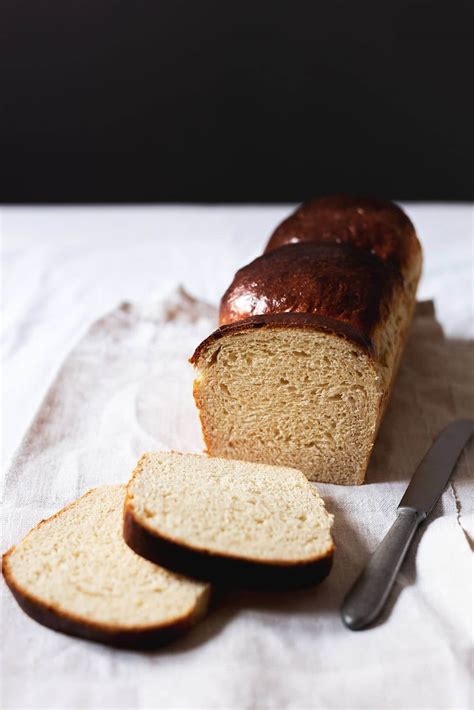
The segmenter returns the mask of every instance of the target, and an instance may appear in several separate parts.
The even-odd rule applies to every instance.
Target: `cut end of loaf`
[[[383,388],[379,369],[366,349],[343,337],[336,338],[320,330],[294,326],[241,329],[237,325],[215,339],[210,338],[207,347],[201,349],[194,362],[197,373],[194,390],[208,452],[214,456],[295,467],[302,471],[311,480],[355,486],[363,482],[383,401]]]

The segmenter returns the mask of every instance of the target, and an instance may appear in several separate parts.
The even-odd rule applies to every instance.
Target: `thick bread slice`
[[[332,516],[328,514],[321,499],[302,473],[294,469],[172,452],[145,454],[140,460],[127,487],[124,520],[124,539],[137,553],[169,568],[199,578],[242,586],[290,587],[320,582],[330,570],[334,546],[331,536]]]
[[[207,610],[210,593],[209,585],[175,575],[139,557],[123,542],[122,529],[125,486],[104,486],[90,491],[78,500],[33,528],[19,545],[12,547],[3,557],[3,573],[6,581],[21,608],[34,619],[44,625],[65,633],[117,646],[138,647],[154,646],[172,639],[189,629]]]

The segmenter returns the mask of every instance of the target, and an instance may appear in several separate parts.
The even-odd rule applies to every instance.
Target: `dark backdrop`
[[[124,201],[296,201],[313,194],[344,190],[379,194],[404,199],[472,199],[472,133],[470,57],[472,2],[384,1],[235,2],[199,0],[2,0],[0,27],[1,78],[0,201]]]

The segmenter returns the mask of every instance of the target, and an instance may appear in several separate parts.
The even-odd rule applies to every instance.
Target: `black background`
[[[472,200],[472,115],[469,104],[472,95],[471,50],[472,3],[468,2],[311,2],[236,2],[196,0],[137,1],[71,0],[2,0],[0,28],[1,77],[0,200],[4,202],[204,201],[245,202],[298,201],[308,196],[336,191],[371,193],[402,199]]]

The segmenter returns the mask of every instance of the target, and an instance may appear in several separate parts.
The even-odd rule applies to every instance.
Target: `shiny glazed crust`
[[[413,225],[405,213],[393,202],[375,198],[340,195],[313,199],[303,204],[275,229],[265,249],[266,253],[279,248],[284,245],[310,241],[348,243],[374,253],[384,261],[391,263],[403,272],[407,271],[414,260],[421,258],[421,248]]]
[[[370,343],[373,330],[383,316],[382,310],[389,304],[395,283],[402,281],[399,271],[370,252],[346,244],[310,242],[287,245],[260,257],[238,271],[232,283],[222,298],[220,316],[220,325],[241,321],[252,316],[283,313],[299,313],[314,314],[340,324],[346,324],[358,332],[363,339]]]

